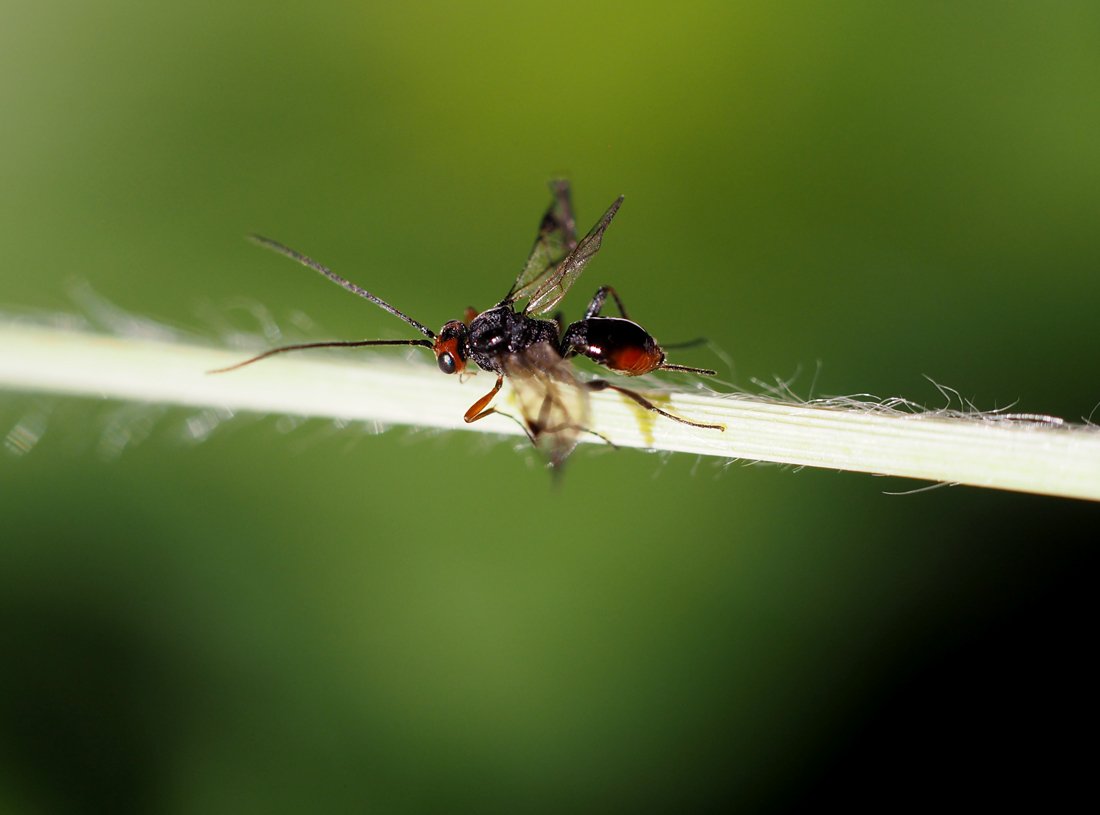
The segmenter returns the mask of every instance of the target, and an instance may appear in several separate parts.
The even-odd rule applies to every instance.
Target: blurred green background
[[[954,487],[897,497],[920,483],[583,447],[555,492],[532,451],[466,434],[338,431],[326,423],[232,420],[199,445],[187,441],[188,411],[0,394],[3,434],[31,414],[49,417],[47,433],[28,455],[0,454],[0,812],[480,812],[698,810],[721,803],[774,812],[832,801],[852,806],[1055,797],[1090,790],[1075,735],[1095,729],[1095,541],[1100,512],[1091,504]],[[308,314],[314,338],[404,335],[393,319],[242,240],[260,230],[315,256],[432,325],[498,300],[525,258],[553,174],[570,175],[582,229],[620,192],[628,196],[599,256],[564,306],[574,316],[599,284],[614,283],[637,318],[666,340],[705,334],[732,358],[733,370],[707,348],[681,353],[683,363],[715,366],[739,386],[791,376],[801,396],[870,393],[945,406],[925,374],[987,409],[1008,406],[1080,420],[1100,402],[1096,342],[1100,260],[1100,7],[1093,3],[353,3],[4,3],[0,33],[0,309],[74,313],[72,278],[124,309],[214,339],[209,313],[258,333],[240,301],[266,307],[282,326]],[[131,424],[152,429],[147,440],[112,457],[103,436]]]

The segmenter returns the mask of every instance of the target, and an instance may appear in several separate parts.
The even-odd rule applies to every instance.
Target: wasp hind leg
[[[588,319],[599,316],[608,294],[612,296],[619,310],[621,316],[625,319],[630,319],[616,290],[610,286],[602,286],[596,293],[590,302],[585,312],[584,319]]]
[[[639,393],[629,389],[611,383],[605,380],[594,380],[584,384],[588,390],[596,392],[611,389],[629,398],[646,410],[654,412],[667,418],[683,424],[704,429],[713,429],[725,432],[725,425],[699,422],[686,419],[666,411],[658,407]]]

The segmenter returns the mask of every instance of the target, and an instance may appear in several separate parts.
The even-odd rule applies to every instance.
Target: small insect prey
[[[253,234],[252,240],[317,271],[340,286],[368,300],[415,328],[425,339],[313,342],[279,347],[213,373],[229,372],[280,353],[312,348],[418,345],[432,350],[441,371],[448,374],[462,373],[470,362],[498,376],[492,388],[466,411],[464,418],[469,424],[497,412],[492,403],[506,377],[512,383],[522,418],[520,423],[531,440],[547,457],[552,467],[559,467],[574,449],[581,433],[587,432],[589,391],[615,390],[643,408],[680,423],[704,429],[725,430],[723,425],[691,421],[658,408],[640,393],[601,379],[578,380],[568,359],[581,355],[616,373],[632,377],[658,370],[714,375],[716,371],[667,363],[664,350],[642,326],[630,320],[617,292],[607,285],[598,289],[582,318],[564,328],[559,314],[552,319],[542,318],[556,307],[600,248],[604,234],[624,200],[620,195],[585,236],[577,241],[569,184],[565,179],[551,182],[552,202],[543,217],[529,258],[503,300],[480,314],[469,308],[464,319],[447,321],[437,333],[371,293],[310,258],[271,239]],[[600,315],[609,294],[619,310],[619,318]]]

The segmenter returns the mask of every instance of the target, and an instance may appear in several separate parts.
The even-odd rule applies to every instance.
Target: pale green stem
[[[682,390],[645,393],[665,410],[699,421],[725,424],[725,432],[689,427],[648,412],[613,391],[592,395],[592,429],[621,446],[873,473],[1028,492],[1100,500],[1100,431],[1093,426],[1021,421],[993,414],[959,415],[889,411],[874,404],[797,404],[744,395]],[[0,389],[155,403],[344,419],[512,435],[523,432],[514,421],[496,415],[471,425],[463,422],[463,412],[492,386],[493,377],[483,374],[462,382],[442,374],[429,362],[411,361],[376,350],[333,355],[305,354],[273,358],[230,374],[208,375],[207,370],[241,361],[242,352],[187,344],[84,333],[34,325],[0,324]]]

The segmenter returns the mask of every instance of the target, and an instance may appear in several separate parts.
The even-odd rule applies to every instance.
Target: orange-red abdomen
[[[614,371],[630,376],[646,374],[658,368],[665,360],[664,352],[649,333],[638,324],[624,318],[602,317],[593,317],[571,324],[563,336],[563,354],[581,354]]]
[[[628,375],[642,375],[652,371],[663,362],[663,353],[658,349],[632,345],[610,350],[605,364],[612,369]]]

